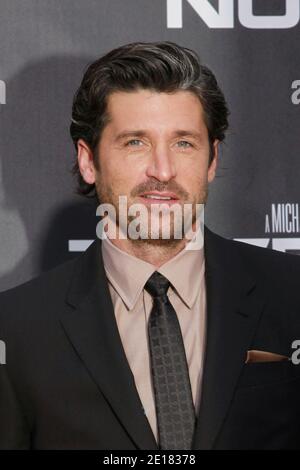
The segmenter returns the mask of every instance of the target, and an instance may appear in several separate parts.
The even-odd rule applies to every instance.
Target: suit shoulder
[[[232,258],[241,260],[245,268],[251,270],[254,274],[267,279],[281,281],[290,284],[294,284],[298,281],[300,274],[300,256],[267,248],[261,247],[244,242],[224,237],[209,230],[207,232],[210,239],[214,242],[212,246],[218,251],[218,256],[226,261],[230,267]]]
[[[228,242],[238,250],[242,252],[247,255],[252,256],[266,260],[269,259],[270,261],[294,264],[300,266],[300,256],[293,254],[272,249],[258,246],[254,245],[244,242],[236,240],[230,239],[226,239],[227,243]]]
[[[41,344],[45,338],[61,330],[58,326],[63,315],[74,308],[70,294],[79,295],[81,299],[86,295],[96,279],[93,268],[99,265],[96,257],[98,244],[93,243],[88,249],[71,260],[65,262],[29,281],[5,291],[0,294],[0,336],[12,345],[27,343],[34,340],[37,344]]]
[[[6,307],[13,308],[17,306],[28,305],[39,302],[41,300],[46,303],[55,293],[55,298],[60,292],[64,294],[75,267],[79,260],[81,255],[80,255],[75,258],[67,261],[21,284],[4,291],[0,293],[0,312]]]
[[[298,292],[297,286],[300,274],[300,256],[267,248],[260,247],[243,242],[234,240],[227,240],[234,250],[236,250],[244,261],[246,266],[247,266],[260,277],[274,286],[276,285],[284,287],[289,290],[293,289]]]

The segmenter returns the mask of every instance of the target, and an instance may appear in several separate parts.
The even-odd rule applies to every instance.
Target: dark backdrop
[[[95,236],[95,206],[74,194],[75,182],[70,172],[75,155],[68,131],[70,120],[72,96],[79,84],[84,68],[88,63],[114,47],[133,41],[171,40],[198,51],[202,59],[215,73],[231,110],[229,132],[222,150],[217,177],[211,186],[205,217],[208,226],[225,237],[240,239],[266,247],[300,253],[299,214],[300,185],[299,132],[300,97],[299,0],[210,0],[0,0],[0,279],[0,291],[12,287],[79,253],[74,250],[83,249]],[[75,247],[73,240],[79,241]]]

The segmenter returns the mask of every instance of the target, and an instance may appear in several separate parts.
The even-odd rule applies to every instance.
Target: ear
[[[213,144],[213,158],[209,166],[208,171],[208,182],[210,183],[214,180],[217,167],[218,159],[218,149],[219,149],[218,145],[220,141],[216,139],[215,140]]]
[[[95,184],[95,168],[93,160],[93,156],[92,152],[88,146],[83,139],[79,139],[77,143],[77,156],[79,169],[82,176],[85,182],[89,184]]]

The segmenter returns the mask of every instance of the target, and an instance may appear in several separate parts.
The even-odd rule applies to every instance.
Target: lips
[[[163,202],[173,201],[178,200],[178,198],[176,194],[171,192],[162,192],[153,191],[149,192],[141,193],[140,197],[141,197],[146,200],[152,201]]]
[[[148,192],[141,194],[139,198],[142,202],[144,204],[148,206],[159,204],[157,205],[165,205],[170,206],[179,202],[179,199],[175,193],[169,192],[164,192],[150,191],[152,192]]]

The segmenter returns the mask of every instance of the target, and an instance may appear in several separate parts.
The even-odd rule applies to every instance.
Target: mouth
[[[146,203],[163,204],[161,203],[172,204],[180,202],[178,197],[175,193],[167,192],[162,192],[150,191],[152,192],[147,192],[140,195],[139,197],[143,202]]]

